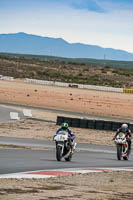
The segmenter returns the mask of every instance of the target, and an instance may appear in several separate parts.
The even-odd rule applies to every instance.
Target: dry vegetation
[[[31,78],[43,80],[47,80],[60,81],[74,83],[88,84],[95,85],[100,85],[118,87],[127,87],[132,88],[133,86],[133,71],[132,69],[122,68],[123,69],[116,68],[112,68],[105,65],[106,66],[95,65],[83,63],[73,62],[67,62],[59,60],[41,60],[33,58],[31,59],[27,59],[23,57],[14,58],[2,56],[0,56],[0,73],[3,75],[13,76],[15,78]]]

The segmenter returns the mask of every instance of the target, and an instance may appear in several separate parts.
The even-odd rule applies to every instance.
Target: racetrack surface
[[[54,113],[59,113],[60,115],[65,114],[73,115],[83,117],[89,117],[95,119],[111,120],[116,121],[122,121],[133,122],[133,119],[131,118],[126,118],[122,117],[124,118],[119,117],[105,116],[96,114],[92,114],[77,112],[75,112],[63,110],[51,108],[47,108],[35,106],[28,106],[24,105],[16,104],[1,102],[0,103],[0,112],[1,114],[1,109],[4,110],[3,106],[9,106],[16,107],[24,109],[33,109],[48,111],[52,111]],[[2,122],[4,116],[0,115],[0,122]],[[8,112],[14,111],[14,112],[17,110],[9,109],[7,107]],[[22,112],[20,112],[20,116],[23,118]]]
[[[71,162],[66,162],[62,160],[61,162],[57,162],[55,156],[55,151],[41,150],[37,150],[15,149],[1,149],[0,152],[0,157],[1,163],[0,170],[0,174],[4,174],[22,172],[28,171],[45,170],[51,170],[67,168],[115,168],[128,167],[132,167],[133,165],[133,161],[131,156],[129,161],[117,161],[116,156],[115,154],[92,152],[81,152],[75,153]]]
[[[73,168],[111,168],[132,167],[133,165],[133,159],[131,154],[130,159],[129,161],[118,161],[116,157],[116,149],[112,147],[99,146],[93,145],[82,144],[78,144],[77,146],[77,150],[75,153],[71,162],[66,162],[62,160],[61,162],[57,162],[56,159],[55,154],[55,150],[41,150],[19,149],[0,149],[0,159],[1,163],[0,168],[0,174],[4,174],[22,172],[29,171],[44,170],[48,170]],[[46,141],[32,140],[12,138],[2,137],[0,139],[0,143],[3,144],[31,146],[38,146],[50,148],[54,148],[54,143],[53,143]],[[1,121],[3,120],[8,121],[7,117],[12,109],[9,109],[1,107],[1,116],[0,114]]]
[[[17,111],[16,109],[6,108],[2,106],[0,106],[0,123],[9,122],[7,121],[12,121],[10,117],[10,112],[17,112],[20,118],[22,119],[26,119],[26,116],[25,118],[22,111]]]
[[[67,162],[63,160],[60,162],[56,161],[55,152],[55,150],[42,150],[20,149],[0,149],[0,158],[1,162],[0,169],[0,174],[16,173],[21,172],[31,171],[42,170],[49,170],[73,168],[119,168],[132,167],[133,165],[133,159],[131,154],[129,161],[118,161],[116,157],[116,149],[112,147],[99,146],[93,145],[82,144],[78,144],[77,147],[76,151],[74,154],[71,162]],[[8,144],[13,144],[24,145],[26,140],[26,145],[28,145],[39,146],[39,142],[41,147],[42,146],[50,148],[48,147],[54,147],[54,143],[45,141],[33,140],[18,139],[12,138],[10,141],[10,138],[1,137],[1,144],[3,139],[3,143]]]

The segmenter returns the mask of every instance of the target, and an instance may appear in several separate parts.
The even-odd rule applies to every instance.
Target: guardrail
[[[123,93],[133,93],[133,89],[129,89],[123,88]]]
[[[15,79],[13,77],[0,75],[0,80],[6,80],[13,81]]]
[[[87,119],[77,118],[73,118],[61,116],[57,116],[57,119],[56,124],[59,125],[60,125],[65,122],[71,127],[82,128],[94,129],[101,130],[112,131],[116,131],[123,123],[127,123],[132,132],[133,132],[133,123],[121,122],[111,121],[99,120]]]
[[[111,87],[99,86],[91,85],[87,85],[72,83],[67,83],[52,81],[46,81],[42,80],[32,79],[25,78],[24,81],[24,82],[37,84],[41,84],[55,86],[67,87],[71,87],[83,89],[99,90],[104,91],[120,92],[123,93],[123,88],[117,88]]]
[[[58,82],[54,81],[48,81],[42,80],[32,79],[26,78],[25,77],[24,82],[36,84],[48,85],[55,86],[69,87],[69,83]]]
[[[104,86],[87,85],[72,83],[67,83],[52,81],[48,81],[42,80],[32,79],[26,78],[25,77],[24,82],[29,83],[37,84],[48,85],[53,86],[68,87],[72,87],[82,89],[88,89],[92,90],[107,91],[113,92],[126,93],[131,93],[131,94],[133,93],[133,89],[121,88],[108,87]],[[0,75],[0,80],[6,80],[13,81],[14,79],[14,77]]]

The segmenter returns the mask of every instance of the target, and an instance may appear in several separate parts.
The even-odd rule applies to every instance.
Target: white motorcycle
[[[123,160],[128,160],[129,156],[128,149],[128,144],[127,139],[124,133],[120,132],[116,137],[115,139],[115,143],[117,148],[117,156],[118,160],[121,160],[123,157]]]
[[[73,153],[71,151],[71,139],[69,137],[68,132],[64,131],[59,131],[59,133],[54,136],[54,140],[56,144],[56,157],[57,161],[61,161],[62,157],[63,158],[67,161],[71,161]],[[75,149],[76,144],[75,142],[74,149]]]

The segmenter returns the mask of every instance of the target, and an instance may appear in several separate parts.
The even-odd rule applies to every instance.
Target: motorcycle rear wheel
[[[122,156],[122,145],[117,145],[117,159],[120,160],[121,160]]]

